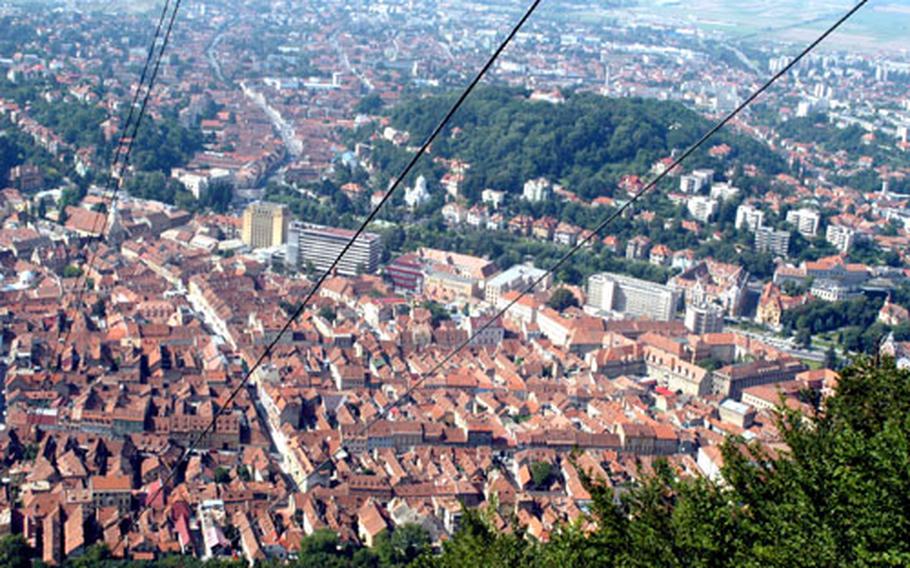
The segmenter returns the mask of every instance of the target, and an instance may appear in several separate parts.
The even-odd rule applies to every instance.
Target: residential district
[[[459,87],[491,50],[520,7],[458,2],[202,2],[186,5],[151,103],[150,120],[160,141],[139,148],[116,199],[106,190],[111,158],[151,32],[151,14],[0,4],[0,16],[12,38],[0,40],[0,143],[7,144],[0,173],[0,354],[2,358],[0,534],[21,534],[47,565],[59,564],[101,543],[117,558],[151,559],[171,553],[256,560],[294,558],[303,537],[325,528],[364,546],[403,525],[419,524],[437,546],[456,531],[466,507],[492,506],[499,527],[515,519],[537,540],[584,513],[592,501],[583,478],[597,478],[619,493],[665,458],[677,474],[719,480],[724,439],[736,435],[774,452],[784,450],[775,416],[779,406],[811,414],[810,391],[823,398],[837,385],[839,366],[860,352],[889,355],[910,367],[910,184],[907,180],[910,63],[898,53],[820,52],[732,127],[735,135],[758,143],[783,164],[779,171],[735,151],[736,141],[711,143],[709,163],[676,168],[655,198],[627,210],[623,230],[593,234],[583,218],[598,218],[621,206],[683,148],[674,146],[639,170],[631,166],[597,197],[587,197],[564,179],[530,176],[517,185],[465,192],[474,164],[462,158],[426,155],[435,168],[401,185],[401,199],[357,240],[237,397],[231,395],[353,234],[352,227],[389,187],[378,148],[408,153],[424,134],[397,128],[389,110],[410,94]],[[578,93],[677,101],[710,118],[729,109],[768,73],[780,69],[794,49],[784,42],[730,48],[723,38],[695,28],[624,21],[613,27],[557,18],[553,8],[530,22],[492,73],[494,83],[525,88],[527,103],[560,107]],[[591,264],[550,274],[554,255],[580,243]],[[446,244],[472,234],[505,249],[481,253]],[[468,346],[431,374],[445,355],[471,337]]]

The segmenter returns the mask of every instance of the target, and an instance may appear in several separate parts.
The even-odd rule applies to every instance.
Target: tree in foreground
[[[683,567],[910,566],[910,371],[896,369],[892,360],[878,365],[866,359],[844,370],[836,394],[809,418],[790,411],[780,414],[779,425],[786,447],[773,454],[737,439],[724,445],[723,484],[700,478],[680,480],[665,462],[656,467],[654,475],[627,491],[617,505],[613,489],[589,479],[593,502],[589,517],[557,530],[545,545],[521,537],[519,531],[498,532],[483,513],[467,512],[463,526],[445,546],[441,556],[422,559],[430,566],[562,566]]]

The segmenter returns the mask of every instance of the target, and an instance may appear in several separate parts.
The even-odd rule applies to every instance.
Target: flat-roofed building
[[[487,280],[484,291],[486,301],[490,304],[495,306],[503,293],[513,290],[523,290],[539,279],[544,278],[535,289],[541,291],[546,290],[551,285],[552,277],[548,275],[547,271],[527,265],[522,264],[514,266]]]
[[[784,257],[788,255],[790,236],[790,232],[785,230],[775,230],[769,227],[759,227],[755,232],[754,242],[756,251],[761,252],[770,252],[776,255]]]
[[[242,241],[247,245],[253,248],[266,248],[284,245],[288,235],[289,214],[286,205],[263,202],[258,202],[249,205],[244,211],[242,221]]]
[[[289,225],[286,262],[299,269],[310,263],[318,270],[323,271],[328,269],[354,235],[354,231],[295,221]],[[338,273],[351,276],[363,273],[374,273],[379,265],[381,253],[381,237],[376,233],[364,232],[358,236],[356,240],[340,260],[337,266]]]
[[[664,285],[617,274],[607,273],[600,273],[591,276],[588,281],[587,292],[587,305],[597,311],[620,313],[627,316],[663,321],[673,320],[679,303],[680,293]]]

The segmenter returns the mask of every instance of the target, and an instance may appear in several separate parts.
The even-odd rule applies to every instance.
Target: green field
[[[566,18],[590,21],[614,19],[628,23],[633,21],[693,28],[724,33],[734,37],[756,41],[766,40],[804,42],[814,38],[827,26],[856,4],[851,0],[807,0],[800,2],[781,0],[757,3],[739,2],[731,0],[638,0],[621,7],[593,4],[570,4],[564,14]],[[828,47],[858,49],[866,51],[906,51],[910,45],[907,40],[910,29],[910,0],[872,0],[835,34],[825,42]]]

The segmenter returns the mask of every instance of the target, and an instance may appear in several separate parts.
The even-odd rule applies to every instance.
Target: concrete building
[[[485,299],[489,304],[496,306],[502,294],[512,290],[523,290],[538,279],[546,276],[548,271],[531,266],[522,264],[516,265],[486,281],[484,292]],[[552,277],[548,276],[537,286],[537,291],[547,290],[552,283]]]
[[[633,317],[665,321],[673,320],[679,301],[680,293],[664,285],[612,273],[599,273],[591,276],[588,281],[587,290],[587,305],[594,310],[601,312],[614,312]]]
[[[286,205],[263,202],[250,204],[244,211],[242,221],[242,242],[253,248],[266,248],[284,245],[287,239],[289,219],[289,214]]]
[[[680,183],[679,190],[684,193],[694,194],[698,193],[710,184],[714,176],[714,171],[709,169],[698,169],[688,174],[680,176]]]
[[[774,230],[769,227],[759,227],[755,232],[754,238],[755,248],[757,252],[770,252],[776,255],[784,257],[788,255],[790,236],[790,231],[782,231]]]
[[[295,221],[289,225],[286,259],[288,264],[299,269],[304,267],[309,262],[318,270],[327,270],[354,235],[353,231]],[[378,267],[382,249],[380,236],[369,232],[365,232],[360,235],[337,265],[337,272],[344,275],[355,275],[359,273],[374,273]]]
[[[742,204],[737,209],[735,223],[735,229],[740,230],[746,229],[753,232],[763,226],[765,213],[763,211],[749,204]]]
[[[832,224],[827,227],[826,234],[826,241],[831,244],[842,253],[847,253],[852,247],[855,241],[855,230],[846,226]]]
[[[710,197],[723,201],[727,201],[736,198],[740,192],[739,188],[736,187],[727,182],[719,182],[711,185],[710,194],[709,192]]]
[[[798,232],[807,238],[816,238],[820,222],[820,214],[815,210],[807,208],[801,208],[801,209],[789,211],[786,216],[786,221],[795,226]]]
[[[718,333],[723,331],[724,319],[724,308],[710,303],[699,303],[695,304],[686,304],[684,323],[686,328],[693,333],[701,335],[707,333]]]
[[[718,209],[718,201],[708,197],[697,195],[690,198],[687,202],[687,208],[691,216],[695,219],[706,224],[715,215]]]

